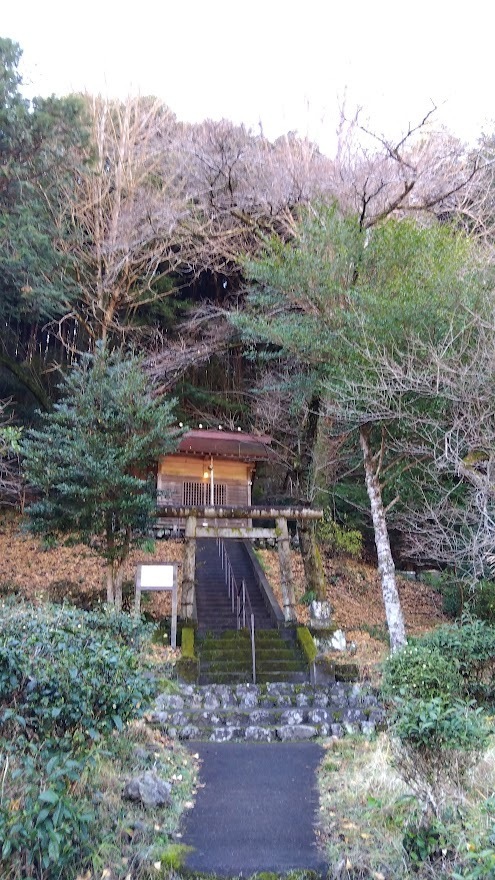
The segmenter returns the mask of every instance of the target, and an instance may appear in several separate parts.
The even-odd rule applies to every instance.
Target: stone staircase
[[[216,541],[212,539],[199,539],[196,548],[196,605],[199,635],[210,633],[219,634],[228,630],[236,629],[237,623],[228,597]],[[268,611],[254,574],[251,562],[242,541],[228,538],[225,542],[236,580],[239,585],[245,580],[256,623],[256,630],[272,629],[274,624]]]
[[[219,635],[208,634],[197,641],[196,648],[200,663],[199,668],[199,684],[231,684],[252,682],[252,657],[250,633],[246,630],[234,631],[227,630]],[[296,645],[294,630],[261,629],[255,632],[256,683],[281,682],[303,683],[309,681],[309,672],[306,660]]]
[[[361,733],[369,737],[384,724],[384,713],[370,687],[358,684],[336,683],[323,687],[314,687],[308,684],[274,683],[263,685],[242,684],[232,685],[178,685],[176,692],[160,694],[149,720],[169,737],[184,740],[205,740],[219,742],[242,740],[269,742],[282,742],[307,740],[328,736],[341,737],[345,735]]]

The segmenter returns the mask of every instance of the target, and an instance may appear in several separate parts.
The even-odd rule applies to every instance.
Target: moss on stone
[[[178,871],[183,868],[186,857],[191,852],[193,848],[183,844],[169,843],[166,847],[160,854],[159,858],[160,862],[160,877],[169,877],[171,870]]]
[[[313,663],[317,655],[317,649],[308,627],[297,627],[297,639],[309,665]]]
[[[317,661],[317,668],[328,678],[335,679],[335,664],[334,660],[321,654]]]
[[[176,668],[179,679],[184,682],[190,684],[194,684],[198,682],[199,676],[199,665],[197,659],[187,658],[182,657],[177,661]]]
[[[359,668],[357,664],[353,663],[337,663],[335,666],[335,680],[338,682],[350,682],[359,680]]]
[[[182,630],[182,637],[181,642],[182,656],[183,658],[196,659],[194,649],[195,636],[194,629],[189,627],[184,627]]]
[[[181,656],[177,662],[176,668],[179,678],[185,682],[190,683],[196,683],[199,676],[199,664],[198,659],[195,654],[195,632],[193,627],[183,627],[181,637]]]
[[[335,626],[318,628],[310,625],[309,630],[312,635],[322,640],[331,640],[337,631],[338,631],[339,627]]]

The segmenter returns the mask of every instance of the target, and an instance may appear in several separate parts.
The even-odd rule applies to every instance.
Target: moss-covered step
[[[252,680],[252,662],[250,634],[246,630],[226,632],[216,636],[208,634],[198,642],[198,653],[200,657],[200,678],[203,683],[215,683],[248,682]],[[307,664],[304,656],[289,636],[284,638],[277,630],[257,632],[255,637],[256,649],[256,668],[257,680],[265,682],[294,680],[301,681],[307,680]]]
[[[335,663],[334,668],[335,682],[357,682],[359,679],[359,668],[357,664],[353,663]]]
[[[250,662],[252,656],[250,648],[235,647],[231,648],[225,648],[217,646],[209,646],[211,647],[201,649],[200,654],[202,663],[209,662],[213,662],[220,659],[225,659],[225,661],[230,661],[238,659],[241,662]],[[259,662],[274,660],[284,660],[291,661],[297,656],[303,666],[304,664],[303,658],[293,650],[284,646],[280,646],[262,647],[256,646],[256,661]]]

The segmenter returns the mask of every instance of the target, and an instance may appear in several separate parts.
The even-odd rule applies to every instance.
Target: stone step
[[[203,633],[210,631],[217,633],[236,625],[236,619],[232,613],[216,543],[210,539],[199,539],[196,546],[196,600],[198,624],[198,632]],[[243,546],[243,542],[229,538],[225,543],[238,585],[245,581],[256,620],[256,628],[271,628],[273,623],[260,590],[250,558]],[[227,628],[227,619],[222,615],[230,615]]]
[[[251,670],[243,670],[239,669],[234,671],[228,671],[222,670],[221,672],[209,671],[207,674],[199,676],[199,683],[203,685],[212,684],[222,685],[223,683],[232,684],[252,683],[252,675]],[[273,682],[306,683],[308,680],[308,675],[306,671],[282,671],[272,670],[267,672],[257,672],[256,679],[259,684],[265,684]]]
[[[229,605],[222,606],[212,603],[201,603],[197,603],[197,608],[198,620],[201,613],[201,628],[204,630],[207,624],[211,623],[215,624],[219,618],[228,618],[231,622],[231,628],[235,629],[236,615],[233,614]],[[264,629],[268,631],[272,630],[272,625],[263,614],[258,613],[256,609],[252,609],[255,616],[255,630],[259,630]]]
[[[200,661],[200,683],[221,683],[252,682],[252,670],[251,637],[245,629],[215,636],[208,636],[198,641],[197,650]],[[290,639],[283,638],[277,629],[265,632],[258,632],[255,637],[256,649],[256,679],[258,683],[273,681],[303,682],[308,680],[309,674],[305,659]]]
[[[224,647],[213,644],[201,646],[201,658],[205,660],[214,658],[223,657],[226,659],[239,657],[244,658],[251,658],[251,647],[250,643],[235,645],[231,645],[227,642]],[[256,659],[269,659],[275,656],[287,659],[294,659],[295,654],[291,646],[281,643],[275,644],[259,642],[256,646]]]
[[[246,658],[245,662],[241,662],[240,658],[233,658],[229,660],[222,659],[211,659],[207,661],[201,659],[200,666],[201,673],[218,672],[231,672],[249,670],[252,668],[251,658]],[[281,673],[286,672],[306,672],[301,663],[293,659],[282,659],[275,657],[276,658],[262,660],[256,657],[256,669],[259,673],[272,671]]]
[[[203,671],[207,669],[231,671],[236,668],[243,669],[248,668],[252,668],[252,659],[251,654],[224,653],[220,654],[211,653],[206,655],[201,654],[200,667]],[[256,668],[260,671],[272,669],[282,672],[284,669],[288,671],[295,671],[308,672],[306,665],[298,658],[294,655],[270,652],[263,654],[256,654]]]
[[[255,633],[255,637],[265,642],[276,642],[283,641],[296,642],[296,637],[293,628],[290,627],[286,629],[274,629],[272,628]],[[219,640],[223,641],[246,642],[250,642],[250,634],[247,628],[245,629],[232,629],[227,635],[223,634],[217,638],[214,633],[207,637],[209,641],[215,641]]]
[[[156,707],[149,719],[169,737],[181,739],[223,741],[247,739],[267,742],[304,740],[324,736],[341,736],[360,733],[369,736],[384,725],[384,712],[375,695],[367,685],[336,683],[323,687],[313,687],[307,684],[271,683],[261,685],[243,684],[184,685],[175,693],[161,694],[156,701]]]

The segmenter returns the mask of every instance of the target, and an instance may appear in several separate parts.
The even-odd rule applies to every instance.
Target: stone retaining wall
[[[187,740],[208,740],[216,742],[247,739],[267,742],[304,740],[329,736],[340,737],[351,734],[373,735],[378,728],[383,726],[385,717],[384,711],[373,691],[367,685],[339,683],[316,687],[283,683],[272,683],[265,685],[184,685],[175,693],[162,694],[158,698],[151,719],[167,736]]]

